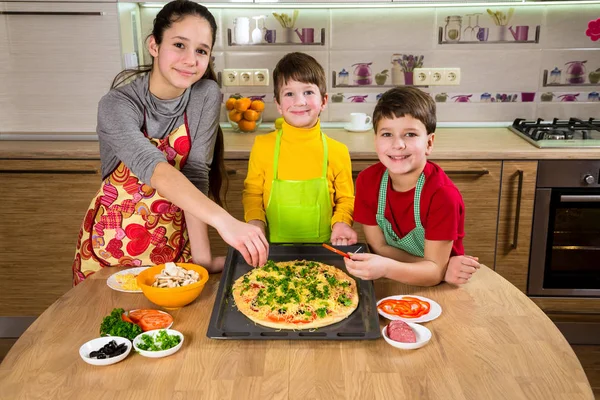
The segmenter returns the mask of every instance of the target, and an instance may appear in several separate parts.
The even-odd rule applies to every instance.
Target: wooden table
[[[81,361],[78,352],[80,345],[98,335],[100,321],[115,307],[130,309],[152,306],[142,294],[128,294],[111,290],[104,281],[116,268],[102,271],[67,293],[44,312],[16,343],[0,366],[0,399],[7,399],[172,399],[529,399],[594,399],[592,391],[581,366],[570,346],[558,330],[536,305],[503,278],[484,266],[466,286],[458,288],[445,284],[430,288],[416,288],[385,280],[375,283],[377,299],[394,294],[415,294],[432,298],[441,304],[443,312],[439,318],[425,324],[434,333],[431,342],[419,350],[402,350],[391,347],[383,339],[366,341],[272,341],[216,340],[205,337],[220,277],[212,276],[200,297],[192,304],[172,312],[175,320],[174,328],[185,334],[185,341],[181,350],[173,356],[161,359],[148,359],[132,352],[123,362],[104,367],[92,366]]]

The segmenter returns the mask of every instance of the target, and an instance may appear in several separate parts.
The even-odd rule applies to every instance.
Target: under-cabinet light
[[[364,3],[279,3],[275,0],[271,2],[251,3],[246,0],[231,0],[231,3],[209,3],[205,4],[208,8],[219,9],[235,8],[236,9],[242,8],[247,4],[247,8],[256,9],[272,8],[276,7],[279,9],[343,9],[366,8],[433,8],[456,7],[500,7],[504,6],[508,7],[543,6],[549,7],[554,6],[600,4],[600,0],[549,1],[530,1],[520,0],[510,1],[488,2],[433,3],[423,2],[414,3],[406,2]],[[141,7],[148,8],[161,8],[167,3],[141,3]]]

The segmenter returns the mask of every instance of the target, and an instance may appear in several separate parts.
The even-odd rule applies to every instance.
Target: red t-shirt
[[[424,169],[425,183],[422,189],[420,201],[420,212],[421,222],[425,230],[425,239],[430,240],[454,240],[451,255],[464,255],[463,245],[465,209],[462,197],[459,191],[450,179],[438,165],[428,160]],[[386,168],[381,162],[367,168],[359,174],[356,183],[356,191],[354,211],[354,220],[364,225],[377,225],[376,217],[379,191],[381,180]],[[401,238],[415,228],[414,213],[414,200],[415,188],[405,192],[398,192],[393,189],[391,179],[388,183],[384,216],[390,223],[397,236]]]

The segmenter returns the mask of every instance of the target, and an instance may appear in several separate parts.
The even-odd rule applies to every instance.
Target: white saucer
[[[377,302],[377,307],[383,301],[388,299],[392,299],[399,300],[406,296],[417,298],[417,299],[429,302],[430,306],[430,309],[428,313],[420,317],[416,318],[406,318],[388,314],[383,311],[378,307],[377,309],[379,314],[384,317],[390,320],[400,320],[404,321],[408,323],[421,323],[431,321],[439,317],[442,313],[442,309],[440,305],[436,302],[428,298],[422,296],[414,295],[395,295],[393,296],[389,296],[382,299]]]
[[[122,270],[111,275],[107,280],[107,285],[114,290],[129,293],[142,293],[142,289],[134,290],[127,290],[122,288],[120,283],[117,282],[116,277],[118,275],[123,275],[132,274],[136,276],[141,272],[150,266],[145,266],[143,267],[136,267]]]
[[[370,123],[358,129],[353,127],[348,123],[349,124],[344,125],[344,129],[350,132],[363,132],[371,130],[373,127],[372,123]]]

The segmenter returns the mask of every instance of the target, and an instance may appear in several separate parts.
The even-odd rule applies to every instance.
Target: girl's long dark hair
[[[207,8],[195,2],[186,0],[175,0],[165,5],[159,12],[154,21],[152,33],[148,37],[153,36],[157,46],[162,43],[164,31],[170,28],[174,22],[179,21],[187,16],[196,16],[204,19],[210,24],[212,33],[212,39],[211,50],[214,46],[217,32],[217,26],[214,17]],[[212,162],[210,166],[209,179],[209,196],[218,204],[222,207],[227,193],[228,179],[225,173],[224,154],[224,142],[222,128],[218,126]],[[114,79],[111,85],[111,89],[115,88],[128,82],[138,76],[152,71],[153,64],[146,64],[133,69],[127,69],[119,73]],[[217,78],[214,69],[213,63],[211,59],[207,69],[201,79],[208,79],[217,82]],[[220,197],[223,193],[223,199]]]

